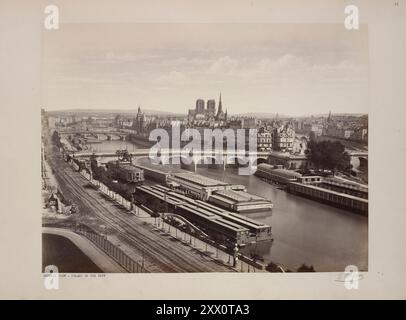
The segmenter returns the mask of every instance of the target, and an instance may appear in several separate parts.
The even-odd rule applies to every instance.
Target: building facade
[[[216,109],[215,100],[213,99],[211,99],[207,101],[207,114],[209,118],[215,117],[216,113]]]
[[[134,120],[133,121],[133,129],[139,134],[141,134],[145,132],[146,119],[144,113],[142,112],[140,107],[138,107],[138,111],[136,116]]]
[[[196,104],[196,114],[199,114],[204,115],[205,113],[205,101],[202,99],[197,99]]]
[[[260,130],[257,135],[257,150],[263,152],[269,151],[268,152],[272,151],[272,140],[273,140],[272,136],[272,132],[271,132],[264,130]]]
[[[273,134],[273,149],[277,151],[287,152],[291,152],[293,151],[293,147],[295,136],[295,132],[289,124],[286,125],[282,126],[281,126],[274,129]]]

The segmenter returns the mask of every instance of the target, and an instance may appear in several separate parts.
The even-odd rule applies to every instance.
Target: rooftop
[[[245,192],[241,191],[229,190],[220,190],[215,192],[215,194],[220,196],[225,197],[236,202],[245,202],[259,200],[264,200],[264,199],[258,196]]]
[[[284,169],[276,169],[272,167],[274,166],[267,164],[259,164],[257,167],[257,169],[274,174],[278,174],[282,176],[296,177],[297,178],[302,177],[302,174],[299,173],[292,170]]]
[[[110,161],[109,160],[108,165],[112,165],[117,166],[121,169],[128,171],[136,172],[140,172],[144,171],[142,169],[135,166],[129,163],[122,163],[115,161]]]
[[[178,168],[174,166],[169,165],[155,164],[147,162],[139,162],[138,164],[137,162],[137,167],[144,168],[159,172],[164,173],[188,173],[188,171]]]
[[[324,183],[334,185],[351,189],[356,190],[362,191],[364,192],[368,192],[368,187],[367,185],[363,185],[359,183],[350,181],[348,180],[340,179],[335,177],[331,177],[329,178],[325,178],[323,181]]]
[[[321,191],[335,195],[351,199],[366,203],[367,205],[369,201],[363,198],[362,198],[347,194],[338,192],[333,190],[328,189],[313,185],[306,184],[306,185],[300,183],[292,182],[290,183],[293,185],[295,185],[310,189]]]
[[[227,183],[212,179],[201,175],[190,173],[175,173],[174,176],[185,181],[188,181],[203,187],[218,186],[225,186],[229,184]]]
[[[125,170],[129,171],[142,172],[143,170],[132,165],[126,164],[120,164],[119,167]]]
[[[282,159],[291,159],[302,160],[307,159],[307,157],[306,155],[296,154],[292,154],[288,152],[273,151],[268,155],[270,156]]]

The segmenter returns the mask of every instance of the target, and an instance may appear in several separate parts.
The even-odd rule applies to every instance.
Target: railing
[[[105,238],[105,236],[98,233],[89,227],[81,224],[75,226],[74,231],[79,234],[85,237],[95,244],[98,248],[102,250],[126,270],[130,273],[146,273],[150,272],[143,266],[143,263],[140,264],[131,258],[118,247]]]

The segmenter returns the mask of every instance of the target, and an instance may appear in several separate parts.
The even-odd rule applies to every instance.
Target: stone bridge
[[[248,161],[255,164],[264,163],[268,161],[269,152],[250,152],[242,150],[240,151],[227,151],[229,150],[219,151],[214,150],[206,151],[203,150],[187,153],[181,150],[171,149],[162,149],[157,153],[155,154],[157,162],[165,164],[178,164],[186,166],[195,171],[197,166],[202,164],[206,165],[220,167],[224,170],[226,166],[233,164],[242,166],[244,165],[248,165]],[[93,155],[97,158],[113,157],[117,156],[116,152],[76,152],[71,154],[76,158],[88,158]],[[147,158],[151,159],[150,155],[151,149],[137,149],[136,151],[127,151],[132,157],[139,158]]]
[[[100,140],[100,136],[104,135],[107,136],[107,140],[111,140],[114,136],[119,138],[121,140],[125,140],[125,139],[128,134],[129,133],[118,131],[110,131],[96,130],[88,131],[82,130],[84,131],[60,131],[59,134],[61,136],[82,136],[86,138],[87,137],[93,137]]]

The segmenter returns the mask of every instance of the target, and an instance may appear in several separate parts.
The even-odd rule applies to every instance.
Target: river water
[[[246,185],[248,192],[264,197],[272,201],[274,205],[272,212],[249,213],[246,216],[265,223],[271,226],[274,239],[273,243],[264,255],[265,262],[271,262],[278,263],[295,271],[301,264],[313,265],[316,271],[343,271],[347,265],[356,265],[359,270],[367,270],[368,262],[368,218],[291,194],[265,182],[255,176],[239,176],[236,168],[229,168],[225,171],[203,167],[198,167],[197,173],[230,183]],[[119,141],[104,141],[100,143],[91,145],[95,151],[114,151],[125,148],[133,152],[137,147],[129,142]]]

